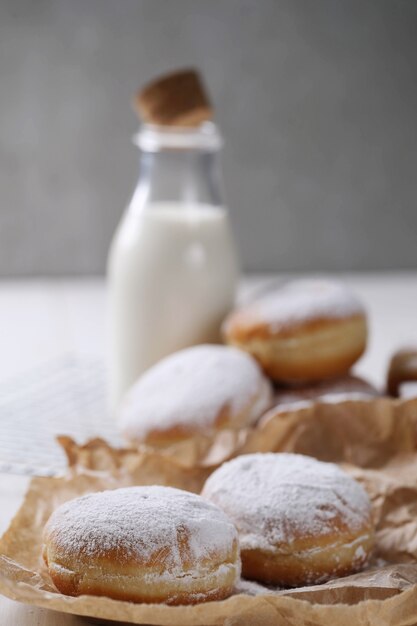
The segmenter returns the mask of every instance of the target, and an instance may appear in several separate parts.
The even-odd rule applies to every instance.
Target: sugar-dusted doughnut
[[[315,384],[301,385],[290,387],[277,387],[274,394],[274,406],[271,411],[281,408],[289,408],[319,402],[335,402],[347,400],[358,400],[371,399],[381,395],[379,391],[369,383],[363,379],[359,377],[351,375],[347,375],[342,377],[318,382]]]
[[[294,586],[323,582],[332,577],[350,574],[362,568],[366,562],[373,544],[373,533],[370,501],[364,489],[354,480],[334,464],[321,462],[302,455],[279,453],[244,455],[224,464],[209,477],[203,489],[202,495],[225,511],[237,527],[240,539],[243,575],[250,579],[286,586]]]
[[[390,395],[396,397],[416,397],[417,369],[417,347],[410,346],[399,349],[395,352],[391,358],[387,375],[387,390]]]
[[[271,386],[255,359],[246,353],[236,348],[218,345],[201,345],[180,351],[164,359],[147,371],[132,388],[121,407],[120,426],[123,433],[129,440],[157,446],[169,445],[189,438],[197,434],[210,434],[223,429],[239,429],[253,424],[270,405],[272,395]]]
[[[74,596],[83,594],[105,596],[122,600],[147,603],[190,604],[209,600],[222,599],[230,595],[240,572],[240,560],[236,529],[223,512],[197,495],[167,487],[152,486],[125,488],[91,494],[64,503],[50,517],[44,531],[44,558],[54,585],[62,593]]]
[[[417,381],[407,381],[399,384],[398,396],[402,399],[413,399],[417,398]]]
[[[344,375],[362,354],[366,346],[367,333],[366,316],[363,306],[355,296],[341,284],[327,280],[311,279],[290,282],[279,289],[232,313],[225,320],[223,330],[226,341],[252,354],[259,362],[270,377],[278,381],[318,380]]]

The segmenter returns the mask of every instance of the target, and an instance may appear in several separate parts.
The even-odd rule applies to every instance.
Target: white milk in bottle
[[[179,349],[197,344],[220,341],[220,324],[233,305],[238,274],[236,254],[227,211],[222,200],[218,157],[222,142],[217,128],[211,121],[194,128],[179,128],[144,125],[136,139],[141,153],[138,186],[115,234],[111,247],[108,264],[111,406],[116,408],[126,391],[144,371],[163,357]]]

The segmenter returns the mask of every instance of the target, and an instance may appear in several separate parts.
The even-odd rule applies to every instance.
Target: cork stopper
[[[160,77],[148,84],[136,94],[134,103],[135,109],[144,122],[163,126],[198,127],[202,122],[212,119],[213,111],[200,76],[196,70],[186,69]]]

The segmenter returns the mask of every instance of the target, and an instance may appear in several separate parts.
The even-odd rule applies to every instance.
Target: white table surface
[[[104,281],[99,279],[78,280],[6,281],[0,282],[0,316],[1,340],[0,363],[0,382],[65,354],[86,355],[105,358],[105,314],[106,302]],[[339,275],[358,295],[364,302],[369,312],[370,338],[367,352],[355,368],[355,372],[366,377],[378,386],[383,384],[389,357],[395,348],[411,342],[417,345],[417,271],[406,273]],[[0,626],[73,626],[87,623],[84,619],[23,605],[0,597]],[[19,506],[28,483],[26,476],[0,475],[0,534],[6,529],[11,518]],[[249,298],[281,278],[277,276],[258,276],[246,280],[242,286],[241,299]]]

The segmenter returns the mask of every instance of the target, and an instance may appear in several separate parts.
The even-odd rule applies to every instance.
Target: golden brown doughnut
[[[396,397],[415,397],[417,393],[410,393],[407,389],[412,391],[411,383],[417,383],[417,347],[408,347],[398,350],[392,357],[389,366],[387,377],[387,390],[390,395]]]
[[[245,577],[284,586],[294,586],[320,583],[333,577],[347,575],[359,570],[365,565],[373,545],[373,531],[369,498],[361,486],[334,464],[321,462],[302,455],[279,453],[244,455],[224,464],[209,477],[201,494],[226,512],[238,529],[241,548],[242,572]]]
[[[132,388],[121,407],[120,426],[125,437],[134,442],[144,442],[153,446],[168,446],[200,434],[211,434],[224,429],[239,429],[253,424],[270,406],[272,398],[272,388],[255,359],[246,353],[235,348],[218,345],[201,345],[180,351],[164,359],[147,371]]]
[[[53,583],[61,593],[73,596],[85,594],[103,596],[126,601],[150,603],[188,604],[225,598],[231,594],[240,572],[239,550],[236,529],[220,509],[194,494],[167,487],[152,486],[126,488],[86,495],[61,505],[50,517],[44,532],[44,557]]]
[[[318,401],[325,402],[335,402],[350,399],[371,399],[380,395],[377,389],[363,379],[359,377],[351,375],[347,375],[343,377],[322,381],[315,384],[292,386],[294,387],[276,387],[274,395],[274,406],[271,410],[281,407],[286,407],[297,405],[314,403]]]
[[[223,331],[226,342],[247,351],[257,359],[268,376],[275,380],[284,382],[317,380],[340,376],[346,373],[362,354],[366,348],[367,329],[365,312],[360,302],[343,286],[334,282],[310,279],[291,282],[274,292],[245,307],[231,313],[225,321]]]
[[[398,397],[402,399],[412,399],[417,398],[417,380],[412,381],[406,381],[400,384],[398,393]]]

